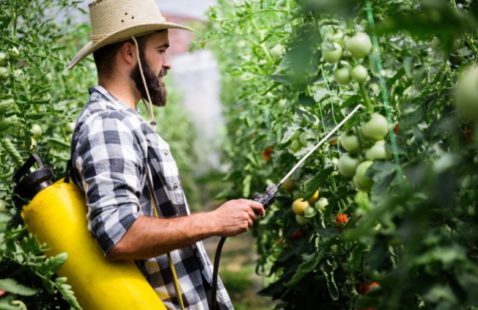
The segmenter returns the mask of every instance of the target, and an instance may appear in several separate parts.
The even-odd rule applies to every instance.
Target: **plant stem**
[[[397,172],[398,176],[403,179],[403,173],[400,164],[397,141],[396,136],[393,130],[392,122],[391,109],[389,101],[389,96],[385,80],[382,73],[383,69],[382,65],[380,49],[378,38],[375,31],[375,26],[374,17],[372,11],[370,0],[366,0],[366,7],[369,24],[372,30],[372,34],[373,52],[372,56],[380,82],[381,91],[385,112],[387,120],[389,124],[389,133],[392,151]]]
[[[370,114],[374,112],[374,108],[372,102],[371,102],[364,85],[364,83],[359,83],[359,85],[360,93],[365,103],[367,109]]]

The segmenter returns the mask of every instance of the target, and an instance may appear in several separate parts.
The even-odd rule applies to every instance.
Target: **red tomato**
[[[348,220],[348,215],[344,213],[338,213],[336,217],[336,223],[339,225],[345,225],[347,224],[349,219]]]
[[[300,240],[304,235],[304,232],[302,230],[298,229],[299,230],[295,230],[290,236],[290,239],[294,241]]]
[[[262,158],[267,161],[270,160],[271,155],[273,151],[273,147],[271,146],[270,146],[266,148],[262,154]]]
[[[473,131],[471,127],[465,127],[463,133],[464,133],[464,137],[466,142],[471,142],[473,138]]]

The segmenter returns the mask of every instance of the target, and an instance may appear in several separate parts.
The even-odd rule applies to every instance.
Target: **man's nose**
[[[163,59],[164,59],[163,65],[162,66],[164,71],[166,71],[170,70],[172,66],[171,65],[170,61],[169,60],[169,56],[166,54],[165,54]]]

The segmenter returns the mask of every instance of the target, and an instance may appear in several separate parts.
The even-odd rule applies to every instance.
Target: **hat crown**
[[[89,4],[89,11],[91,26],[91,40],[94,41],[101,40],[109,35],[135,26],[154,23],[161,23],[165,22],[165,18],[161,14],[154,0],[95,0]]]

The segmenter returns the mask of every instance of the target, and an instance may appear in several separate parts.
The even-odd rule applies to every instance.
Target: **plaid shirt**
[[[189,215],[189,211],[175,161],[171,154],[169,146],[141,117],[136,111],[125,106],[100,86],[90,89],[90,101],[83,110],[76,124],[72,140],[72,171],[75,182],[85,193],[88,210],[88,228],[105,253],[115,245],[139,216],[154,216],[146,179],[146,163],[150,167],[153,179],[154,190],[159,200],[160,217],[167,218]],[[211,290],[212,272],[211,264],[201,241],[191,246],[175,250],[170,253],[178,276],[183,299],[186,309],[209,309],[207,300]],[[138,267],[155,290],[168,309],[181,309],[166,255],[135,261]],[[218,302],[221,309],[233,309],[231,301],[221,281],[219,281]]]

